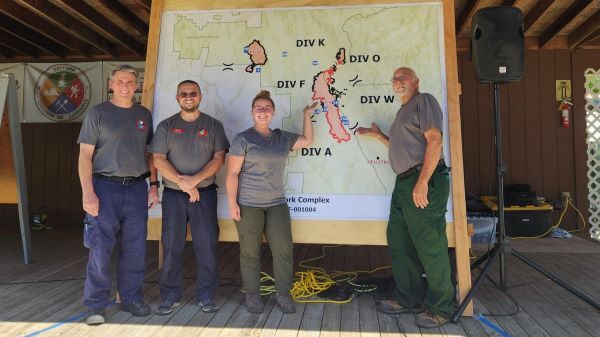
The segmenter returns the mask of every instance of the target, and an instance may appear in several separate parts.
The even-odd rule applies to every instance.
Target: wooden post
[[[454,0],[444,0],[443,5],[444,29],[444,38],[448,107],[452,177],[452,189],[454,224],[454,240],[456,256],[456,265],[459,301],[463,301],[471,287],[471,276],[469,254],[470,242],[467,230],[465,193],[464,188],[464,173],[462,147],[460,112],[460,104],[459,97],[461,93],[460,85],[458,81],[458,74],[455,25]],[[472,302],[464,311],[464,315],[472,316],[473,312]]]
[[[156,76],[160,35],[161,24],[164,5],[164,0],[153,0],[151,7],[150,21],[145,65],[144,76],[144,83],[141,104],[152,112]]]

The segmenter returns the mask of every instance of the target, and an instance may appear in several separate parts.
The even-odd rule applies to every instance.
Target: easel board
[[[441,57],[445,66],[443,85],[444,89],[440,100],[447,110],[448,158],[452,158],[452,200],[449,225],[451,228],[450,241],[456,249],[459,291],[461,299],[470,287],[469,242],[467,231],[464,192],[459,105],[460,86],[458,82],[458,75],[456,55],[456,42],[454,28],[454,3],[449,0],[442,1],[421,1],[416,4],[426,3],[438,5],[440,18]],[[256,2],[234,1],[226,3],[211,1],[153,0],[146,65],[146,71],[142,104],[154,110],[155,117],[160,113],[156,109],[161,103],[161,92],[155,90],[163,83],[159,73],[162,67],[169,67],[170,63],[164,63],[160,55],[162,50],[160,46],[166,33],[161,21],[172,11],[220,11],[229,13],[235,9],[241,13],[257,8]],[[335,220],[322,221],[309,219],[297,219],[293,222],[295,241],[304,242],[323,243],[324,238],[333,238],[335,242],[369,243],[385,244],[384,229],[387,222],[382,219],[365,224],[355,220],[347,221],[355,224],[340,230]],[[295,0],[282,2],[268,1],[260,4],[260,8],[297,8],[305,6],[349,6],[372,5],[373,1],[323,1],[313,2]],[[235,240],[235,235],[230,235],[233,224],[225,219],[221,219],[223,238]],[[156,238],[158,234],[156,230],[160,227],[160,218],[152,218],[149,226],[150,238]],[[411,4],[407,1],[378,1],[378,5],[404,3]],[[176,80],[167,83],[172,87],[171,95],[174,97]],[[187,78],[190,73],[184,73],[181,80]],[[196,39],[212,38],[200,35]],[[212,83],[200,83],[208,88]],[[199,55],[208,56],[200,50]],[[194,44],[189,43],[189,48],[194,48]],[[205,26],[200,22],[200,28]],[[188,70],[196,69],[190,66]],[[394,70],[390,68],[389,75]],[[222,122],[227,126],[227,121]],[[315,226],[310,226],[311,221]]]

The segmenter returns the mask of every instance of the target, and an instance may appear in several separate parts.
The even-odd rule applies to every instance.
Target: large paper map
[[[199,81],[203,91],[202,111],[222,121],[229,139],[252,125],[250,106],[253,97],[262,89],[269,90],[275,100],[276,110],[272,127],[302,134],[302,108],[315,100],[320,103],[312,116],[316,141],[311,147],[290,153],[284,177],[286,192],[293,219],[332,219],[387,220],[390,196],[393,189],[395,176],[389,165],[387,148],[376,140],[354,134],[356,128],[375,122],[387,133],[400,105],[392,90],[390,80],[394,70],[402,64],[414,68],[420,77],[421,91],[433,94],[446,112],[444,65],[441,31],[441,10],[439,4],[405,4],[389,6],[300,8],[284,9],[167,12],[163,15],[155,94],[155,124],[180,110],[175,98],[177,84],[186,78]],[[224,194],[220,196],[219,217],[228,217],[227,203]],[[223,169],[217,183],[224,188]],[[218,193],[226,193],[222,187]]]

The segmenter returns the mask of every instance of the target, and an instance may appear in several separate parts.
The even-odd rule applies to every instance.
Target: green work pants
[[[429,311],[444,317],[451,317],[454,310],[454,292],[451,280],[445,217],[447,202],[449,194],[449,169],[444,165],[439,165],[428,182],[428,206],[424,209],[417,208],[414,203],[412,193],[419,174],[417,173],[401,178],[397,176],[392,197],[389,222],[387,229],[388,248],[392,259],[392,269],[396,286],[394,297],[398,303],[407,308],[414,308],[423,304]],[[426,279],[422,278],[422,273],[426,273]]]
[[[293,245],[291,231],[291,222],[289,210],[287,203],[271,207],[252,207],[240,205],[240,212],[241,220],[235,222],[239,237],[240,249],[240,267],[243,289],[248,293],[258,293],[260,288],[261,258],[261,246],[264,232],[272,254],[275,283],[278,292],[288,293],[292,287],[293,273]]]

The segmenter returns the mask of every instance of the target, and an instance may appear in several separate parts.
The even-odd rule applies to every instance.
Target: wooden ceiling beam
[[[0,12],[0,29],[26,42],[28,42],[50,54],[63,58],[66,56],[66,48],[60,44],[57,43],[36,31],[28,27],[8,16]]]
[[[0,37],[0,43],[11,48],[11,49],[29,56],[33,58],[38,58],[42,54],[42,50],[26,41],[22,39],[18,38],[11,34],[5,33]]]
[[[82,23],[66,13],[61,9],[48,1],[26,0],[14,0],[39,16],[44,17],[51,23],[77,38],[86,42],[92,45],[101,51],[115,58],[119,56],[116,45],[112,43],[99,34],[87,27]]]
[[[128,23],[131,28],[141,37],[147,40],[148,30],[148,25],[141,20],[126,7],[116,0],[95,0],[95,2],[100,4],[108,10],[115,15],[119,17],[124,21]]]
[[[151,0],[133,0],[133,2],[142,7],[148,11],[148,13],[150,13],[151,7]]]
[[[592,0],[577,0],[570,5],[558,18],[553,21],[551,25],[546,28],[540,35],[540,47],[542,48],[550,42],[554,38],[578,15],[589,5],[592,3]]]
[[[517,0],[503,0],[501,4],[501,6],[510,6],[512,7],[516,1]]]
[[[527,14],[524,19],[524,33],[526,33],[533,25],[551,6],[555,0],[539,0],[536,4]]]
[[[570,50],[571,49],[575,48],[584,42],[588,40],[589,37],[600,30],[600,8],[583,23],[576,28],[568,37],[568,42]]]
[[[90,47],[79,40],[71,39],[66,38],[62,31],[56,29],[57,28],[41,17],[39,17],[30,11],[12,1],[0,1],[0,12],[1,12],[19,22],[49,39],[64,46],[77,54],[89,57],[92,53]]]
[[[10,46],[5,45],[4,43],[0,41],[0,55],[8,59],[13,59],[15,54],[12,47]]]
[[[139,56],[145,55],[145,45],[136,40],[111,21],[88,4],[80,0],[50,0],[55,3],[60,3],[66,6],[66,10],[72,15],[77,17],[93,26],[97,32],[103,32],[105,36],[110,37],[135,54]]]
[[[600,29],[597,30],[586,38],[581,44],[582,45],[594,44],[598,44],[600,41]]]
[[[480,1],[481,0],[468,0],[463,7],[463,8],[458,16],[456,20],[456,34],[460,33],[461,32],[468,21],[468,19],[472,16]]]

